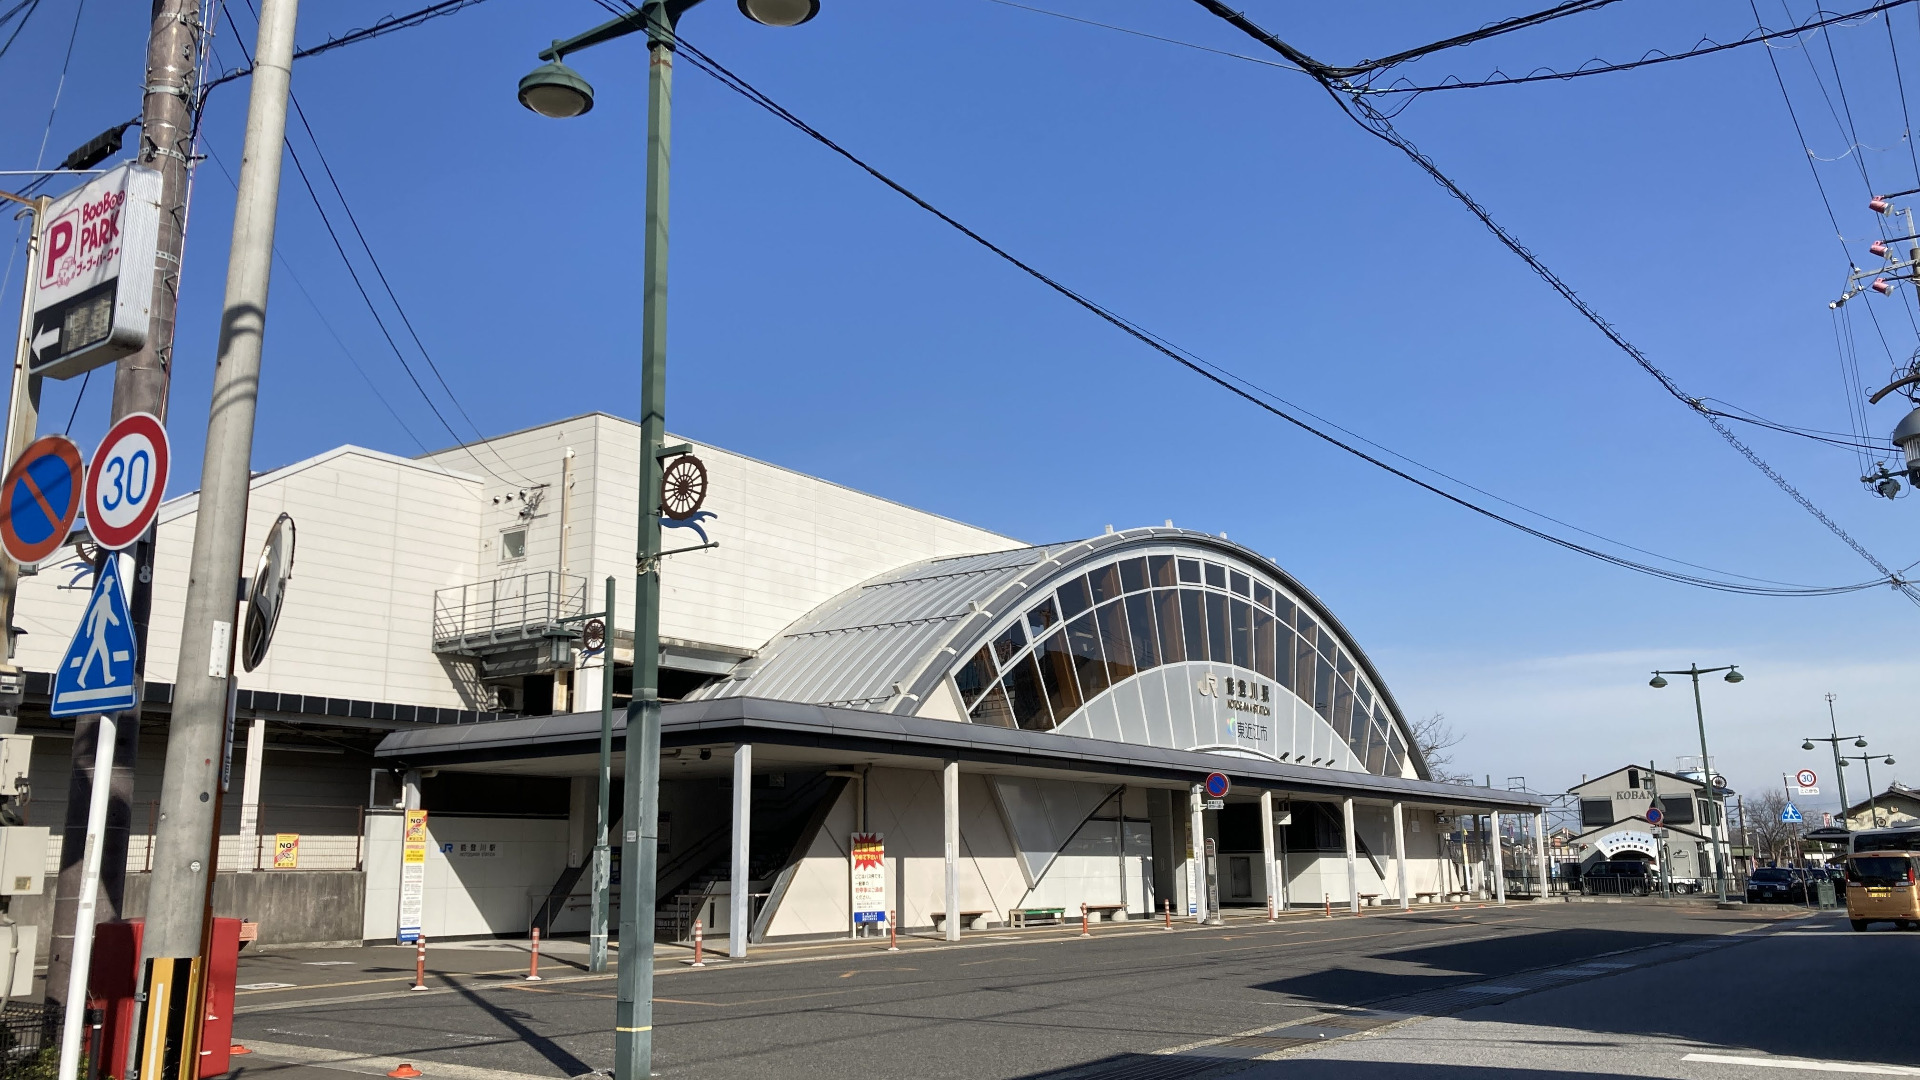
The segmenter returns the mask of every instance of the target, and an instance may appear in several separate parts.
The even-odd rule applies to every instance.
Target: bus
[[[1849,853],[1867,853],[1885,851],[1897,851],[1920,852],[1920,824],[1861,830],[1849,834]]]

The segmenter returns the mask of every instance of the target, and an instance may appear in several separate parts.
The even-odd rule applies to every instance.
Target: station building
[[[1167,526],[1124,529],[1063,543],[1030,544],[713,447],[694,445],[712,486],[701,516],[669,533],[661,586],[662,777],[657,932],[680,939],[695,921],[738,944],[851,933],[850,846],[854,832],[880,834],[887,904],[904,930],[993,926],[1087,905],[1095,918],[1207,917],[1216,907],[1416,902],[1471,891],[1497,899],[1505,882],[1460,842],[1467,819],[1516,815],[1537,842],[1543,797],[1433,781],[1384,677],[1331,610],[1273,560],[1219,536]],[[402,809],[426,808],[431,838],[423,926],[431,938],[585,930],[603,687],[615,700],[614,810],[617,815],[630,674],[639,426],[595,413],[412,459],[348,446],[254,477],[248,549],[285,513],[300,537],[287,604],[267,662],[238,680],[232,791],[227,796],[216,899],[223,912],[259,921],[262,942],[391,941],[397,930]],[[168,502],[160,517],[147,707],[128,825],[126,895],[102,907],[140,914],[196,504],[190,494]],[[44,716],[50,672],[80,616],[85,584],[57,558],[23,581],[19,605],[29,697],[22,730],[36,735],[31,823],[55,826],[49,869],[57,869],[72,726]],[[1231,781],[1225,798],[1209,801],[1196,787],[1213,771]],[[733,895],[745,892],[747,925],[733,926]]]

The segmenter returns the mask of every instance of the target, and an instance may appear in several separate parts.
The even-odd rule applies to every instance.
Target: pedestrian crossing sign
[[[1782,823],[1795,824],[1803,822],[1803,815],[1797,806],[1789,801],[1781,812],[1780,819]]]
[[[118,567],[118,556],[108,553],[98,574],[79,626],[55,676],[49,712],[53,716],[69,716],[127,710],[137,705],[134,675],[135,637]]]

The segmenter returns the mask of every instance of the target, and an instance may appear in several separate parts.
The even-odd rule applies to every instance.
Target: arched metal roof
[[[959,660],[976,652],[1008,614],[1023,609],[1059,580],[1137,548],[1173,546],[1238,559],[1274,579],[1324,628],[1331,631],[1383,700],[1404,737],[1418,777],[1430,776],[1402,712],[1368,657],[1325,604],[1270,559],[1221,537],[1175,527],[1129,529],[1085,540],[919,562],[882,575],[830,599],[786,629],[757,656],[720,681],[694,693],[693,698],[753,697],[848,707],[899,714],[916,714]]]

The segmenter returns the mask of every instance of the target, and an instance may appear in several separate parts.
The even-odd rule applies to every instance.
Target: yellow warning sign
[[[273,865],[274,869],[294,869],[298,868],[300,838],[300,834],[286,833],[278,833],[275,839]]]

